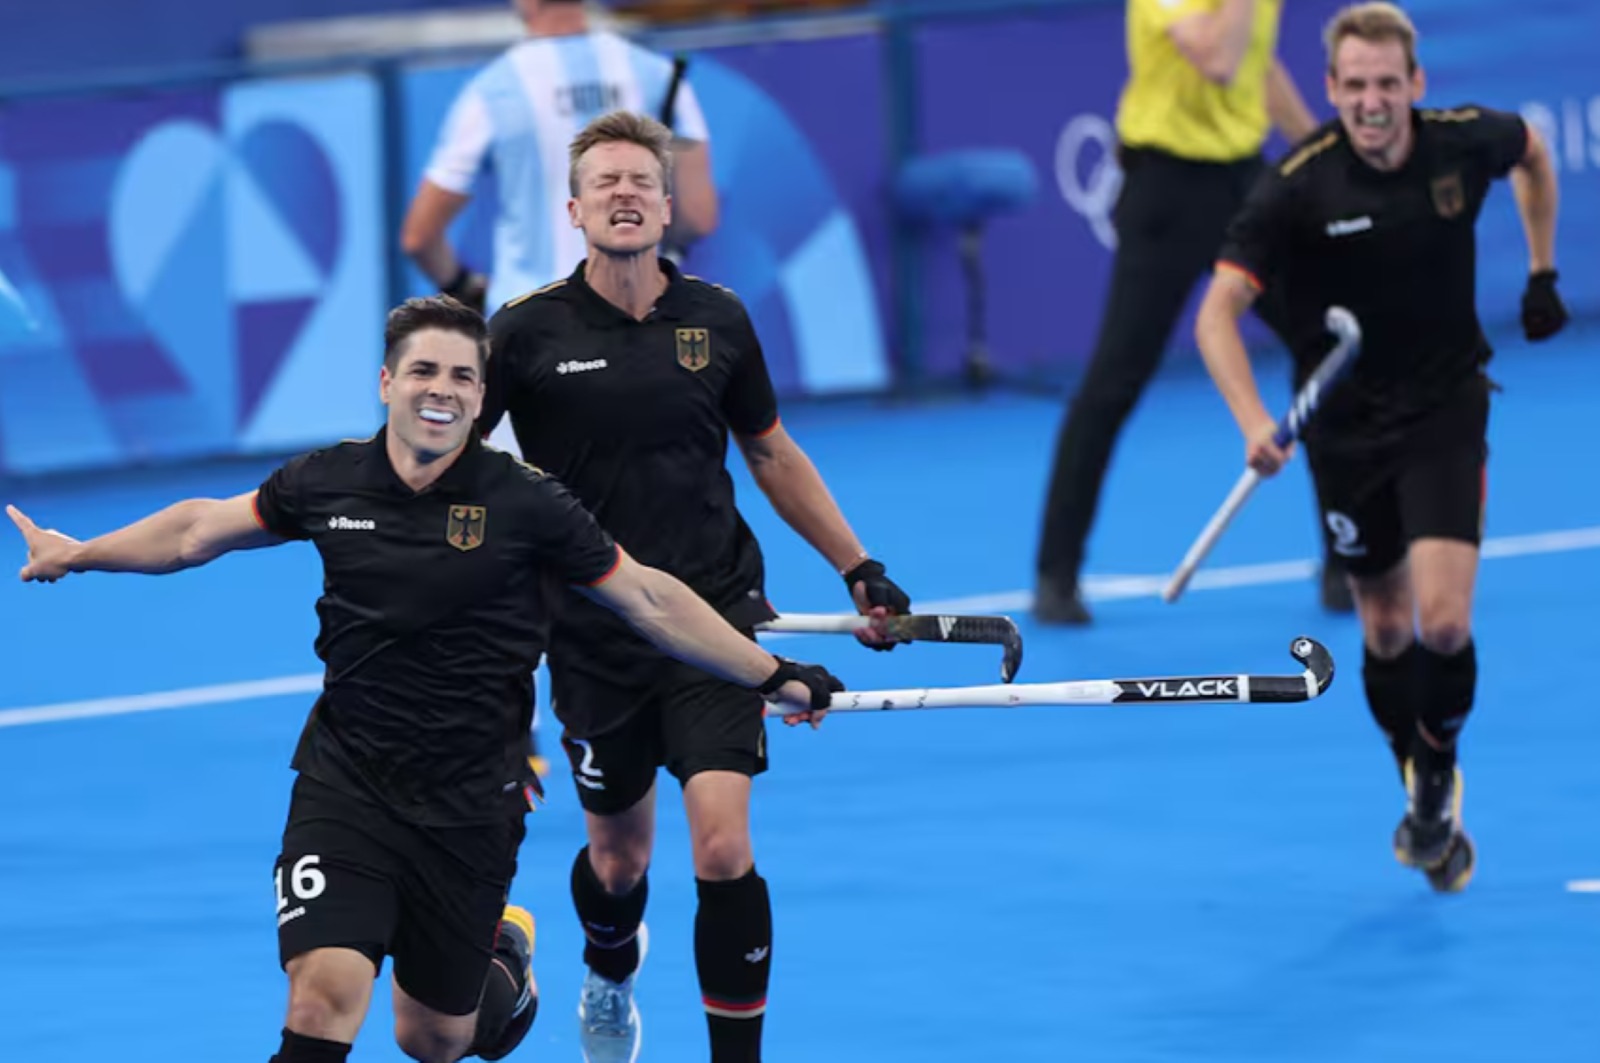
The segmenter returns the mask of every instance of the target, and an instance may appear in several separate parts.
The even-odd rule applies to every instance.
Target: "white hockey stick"
[[[1337,337],[1337,343],[1296,396],[1290,409],[1279,422],[1273,441],[1282,449],[1299,438],[1326,391],[1354,362],[1360,350],[1361,330],[1355,317],[1343,307],[1330,307],[1326,316],[1327,328]],[[1177,600],[1200,565],[1262,479],[1254,469],[1247,468],[1190,548],[1162,591],[1163,600],[1170,604]]]
[[[981,707],[1121,705],[1157,703],[1282,703],[1308,701],[1320,696],[1332,682],[1335,664],[1325,646],[1304,635],[1292,641],[1289,652],[1305,669],[1297,675],[1212,674],[1138,679],[1105,679],[1046,683],[842,692],[833,695],[830,712]],[[793,714],[804,710],[773,706],[774,713]]]

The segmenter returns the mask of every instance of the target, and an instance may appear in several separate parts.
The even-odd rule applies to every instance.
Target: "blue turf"
[[[1356,624],[1321,614],[1310,582],[1191,593],[1176,607],[1146,597],[1100,603],[1093,629],[1051,632],[1028,624],[1023,681],[1187,671],[1291,671],[1287,641],[1303,631],[1327,641],[1341,668],[1330,695],[1311,706],[914,712],[834,718],[819,732],[774,730],[772,772],[757,785],[756,850],[778,911],[768,1061],[971,1063],[972,1059],[1549,1061],[1600,1058],[1600,895],[1565,892],[1568,880],[1600,878],[1593,819],[1600,802],[1600,724],[1581,678],[1594,643],[1590,604],[1600,590],[1600,553],[1592,549],[1485,562],[1479,587],[1480,705],[1464,742],[1468,815],[1483,861],[1468,894],[1440,899],[1393,861],[1387,841],[1402,802],[1389,759],[1362,707]],[[275,957],[271,867],[290,777],[285,765],[310,697],[293,697],[0,730],[0,1059],[255,1061],[272,1054],[285,996]],[[919,599],[1027,589],[1056,403],[1004,395],[986,401],[793,409],[786,416],[865,540]],[[309,548],[287,546],[165,579],[92,576],[45,588],[0,583],[7,680],[0,709],[310,672],[317,566]],[[1090,567],[1100,575],[1167,571],[1235,478],[1242,448],[1205,379],[1180,372],[1161,380],[1127,430],[1107,491]],[[1508,345],[1498,360],[1488,530],[1498,536],[1600,526],[1592,334],[1533,351]],[[533,826],[515,896],[540,916],[541,1018],[517,1059],[573,1060],[579,941],[564,884],[581,823],[563,771]],[[652,880],[652,955],[640,984],[648,1061],[705,1058],[691,950],[694,894],[680,809],[669,782]],[[268,464],[246,463],[12,490],[40,522],[92,534],[181,495],[248,490]],[[998,657],[989,647],[909,647],[875,656],[834,638],[788,640],[784,652],[825,659],[855,687],[994,682]],[[1312,556],[1310,488],[1299,465],[1255,496],[1212,558],[1218,567]],[[838,580],[773,517],[740,472],[746,508],[771,557],[773,600],[796,612],[843,607]],[[396,1060],[384,982],[355,1060]]]

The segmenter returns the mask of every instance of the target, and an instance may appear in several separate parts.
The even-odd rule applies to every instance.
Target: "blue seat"
[[[1020,151],[1001,149],[967,149],[915,156],[905,162],[896,176],[893,191],[896,209],[903,218],[929,231],[954,229],[967,287],[968,344],[963,361],[968,383],[980,387],[994,380],[986,336],[986,302],[981,250],[983,227],[995,216],[1028,208],[1038,196],[1038,178],[1031,160]]]
[[[994,149],[969,149],[913,157],[902,166],[896,180],[896,202],[902,214],[915,221],[961,228],[980,226],[996,214],[1023,209],[1033,202],[1038,192],[1038,180],[1032,162],[1019,151]]]

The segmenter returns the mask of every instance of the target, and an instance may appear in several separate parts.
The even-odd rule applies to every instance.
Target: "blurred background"
[[[522,30],[510,6],[437,0],[159,0],[137,5],[76,0],[11,9],[0,45],[0,267],[30,312],[31,329],[15,314],[0,315],[0,348],[9,370],[0,398],[0,476],[32,475],[223,455],[280,452],[368,431],[376,412],[370,381],[386,306],[429,287],[399,252],[397,229],[457,89]],[[982,238],[989,359],[1005,381],[1066,392],[1093,342],[1114,234],[1108,218],[1119,186],[1111,122],[1125,70],[1122,4],[1092,0],[900,0],[860,3],[783,0],[619,0],[592,13],[651,46],[692,57],[691,78],[707,116],[723,210],[719,229],[695,250],[693,270],[741,292],[754,316],[785,399],[914,394],[959,382],[968,340],[967,303],[955,232],[907,216],[894,195],[903,167],[918,156],[970,148],[1014,151],[1032,168],[1032,193],[993,213]],[[1600,107],[1582,44],[1600,23],[1600,9],[1579,0],[1539,0],[1518,6],[1514,29],[1492,28],[1487,0],[1411,3],[1421,25],[1433,100],[1489,101],[1537,121],[1562,164],[1564,296],[1580,316],[1600,310],[1600,272],[1581,267],[1592,243],[1576,237],[1600,219]],[[1513,320],[1524,257],[1514,211],[1489,207],[1482,230],[1484,315],[1491,329]],[[1325,116],[1320,31],[1335,0],[1293,0],[1284,10],[1280,53],[1319,118]],[[493,195],[483,186],[451,232],[466,261],[488,265]],[[1516,61],[1483,61],[1512,48]],[[1173,342],[1191,347],[1186,323]]]
[[[1387,853],[1402,798],[1361,700],[1359,627],[1317,608],[1314,510],[1302,466],[1258,494],[1182,604],[1164,607],[1154,592],[1239,472],[1238,433],[1199,367],[1186,315],[1116,457],[1085,582],[1097,624],[1070,633],[1028,622],[1036,531],[1056,425],[1093,346],[1116,236],[1113,114],[1127,69],[1123,4],[1114,0],[618,0],[588,7],[597,23],[684,56],[709,127],[722,221],[691,253],[689,270],[740,292],[761,335],[790,429],[810,451],[856,527],[923,608],[1013,612],[1030,640],[1022,681],[1289,668],[1288,639],[1303,632],[1327,641],[1343,671],[1316,711],[981,712],[837,718],[820,732],[774,735],[774,772],[757,789],[757,848],[779,915],[768,1059],[847,1060],[1600,1060],[1600,831],[1600,725],[1580,661],[1592,654],[1600,524],[1594,325],[1600,306],[1600,4],[1590,0],[1412,0],[1432,102],[1517,110],[1541,130],[1560,168],[1560,285],[1575,322],[1559,342],[1532,349],[1516,328],[1528,257],[1508,186],[1496,188],[1480,222],[1480,315],[1501,351],[1479,634],[1483,688],[1464,759],[1483,867],[1467,895],[1440,900]],[[184,495],[249,491],[284,455],[374,430],[384,310],[432,288],[400,252],[398,229],[451,101],[467,79],[523,32],[510,6],[473,0],[61,0],[4,6],[0,69],[0,493],[47,526],[94,535]],[[163,580],[76,578],[58,588],[0,585],[0,1060],[265,1059],[282,1018],[267,882],[288,791],[287,757],[319,677],[310,650],[318,567],[311,551],[283,549]],[[581,823],[561,764],[535,823],[517,890],[540,916],[546,1011],[518,1058],[572,1059],[579,947],[563,881]],[[668,809],[652,883],[653,956],[641,986],[649,1060],[703,1057],[689,947],[693,899],[680,813]],[[960,233],[910,212],[900,190],[916,160],[971,148],[1002,152],[1026,176],[980,229],[984,374],[977,374]],[[862,687],[994,682],[988,648],[907,647],[885,656],[817,637],[790,643]],[[845,609],[842,591],[736,471],[741,499],[769,554],[774,602],[790,612]],[[1326,117],[1321,30],[1336,0],[1285,0],[1279,52],[1319,121]],[[489,264],[492,196],[479,194],[450,230],[464,260]],[[1282,356],[1253,328],[1270,405],[1288,397]],[[380,995],[355,1060],[394,1060]]]

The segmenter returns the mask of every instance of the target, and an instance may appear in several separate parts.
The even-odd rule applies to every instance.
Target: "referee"
[[[1045,623],[1086,624],[1091,620],[1080,593],[1079,578],[1104,476],[1121,428],[1153,375],[1191,290],[1212,264],[1227,225],[1263,168],[1262,147],[1272,124],[1294,143],[1314,129],[1315,121],[1275,54],[1282,0],[1126,0],[1129,75],[1115,116],[1124,183],[1112,217],[1119,238],[1100,330],[1092,358],[1059,432],[1037,559],[1034,615]]]
[[[232,551],[309,539],[322,557],[324,578],[316,652],[325,663],[325,682],[293,757],[297,775],[275,874],[280,959],[290,980],[287,1018],[274,1063],[342,1063],[349,1055],[385,957],[391,958],[396,1041],[410,1058],[439,1063],[471,1053],[498,1060],[515,1048],[532,1018],[527,914],[505,904],[524,827],[530,675],[549,631],[547,580],[563,581],[625,618],[635,631],[666,653],[750,691],[781,696],[809,717],[841,685],[821,668],[776,659],[731,627],[676,578],[632,561],[559,482],[479,442],[473,426],[481,408],[488,343],[482,316],[447,296],[410,301],[390,314],[380,388],[389,412],[386,427],[367,441],[347,442],[288,461],[254,491],[223,500],[191,499],[86,543],[40,528],[14,507],[7,509],[29,547],[21,578],[51,583],[77,571],[168,573],[202,565]]]

